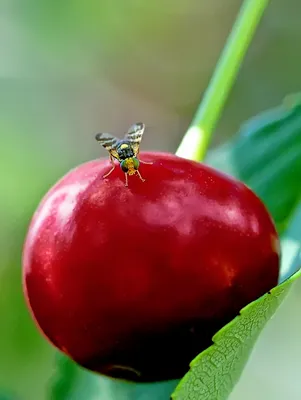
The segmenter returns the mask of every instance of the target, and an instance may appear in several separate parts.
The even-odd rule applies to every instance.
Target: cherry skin
[[[145,182],[136,175],[128,177],[129,187],[125,186],[124,174],[116,163],[116,169],[106,178],[102,178],[111,168],[109,160],[96,160],[81,165],[68,173],[47,193],[34,215],[26,238],[23,255],[23,284],[27,303],[38,326],[51,343],[83,367],[113,377],[141,382],[148,382],[180,378],[187,372],[191,360],[211,344],[211,338],[218,330],[237,315],[241,308],[276,286],[279,272],[279,239],[272,220],[264,205],[254,193],[242,183],[202,164],[180,158],[170,154],[149,152],[140,154],[140,160],[153,161],[152,165],[140,164],[139,170]]]

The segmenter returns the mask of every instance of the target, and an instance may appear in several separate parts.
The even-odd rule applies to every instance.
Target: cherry
[[[26,239],[23,256],[23,280],[26,299],[36,323],[52,344],[85,368],[110,376],[134,381],[147,382],[180,378],[187,372],[191,360],[211,343],[211,337],[225,324],[238,314],[242,307],[264,294],[277,284],[279,269],[279,239],[272,220],[261,200],[244,184],[207,166],[169,154],[148,152],[140,155],[141,160],[153,162],[152,165],[141,164],[139,169],[146,180],[142,182],[137,175],[129,176],[127,188],[122,170],[116,167],[107,178],[102,178],[112,167],[107,160],[90,161],[72,170],[51,189],[42,201],[32,220]]]

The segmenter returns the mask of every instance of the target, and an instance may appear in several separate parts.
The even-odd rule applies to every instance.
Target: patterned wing
[[[132,125],[128,131],[125,136],[125,140],[129,141],[133,149],[135,156],[139,153],[139,147],[141,142],[145,127],[145,124],[144,124],[140,122],[133,125]]]
[[[98,133],[95,137],[95,138],[110,154],[110,155],[118,160],[120,159],[116,150],[116,147],[119,141],[119,139],[108,133]]]

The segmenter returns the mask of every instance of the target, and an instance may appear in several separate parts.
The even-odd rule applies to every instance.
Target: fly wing
[[[145,128],[145,124],[144,124],[140,122],[132,125],[129,129],[125,136],[125,140],[129,142],[131,145],[133,149],[135,156],[139,153],[139,149],[142,138]]]
[[[120,159],[116,150],[116,147],[119,141],[116,137],[108,133],[100,133],[96,134],[95,138],[110,154],[112,156],[118,160]]]

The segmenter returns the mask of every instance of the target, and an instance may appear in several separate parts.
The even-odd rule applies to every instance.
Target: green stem
[[[179,156],[193,160],[200,161],[204,159],[212,134],[228,96],[231,88],[236,78],[245,55],[264,11],[270,0],[245,0],[241,8],[237,18],[221,56],[211,80],[194,118],[179,147],[176,153]]]

